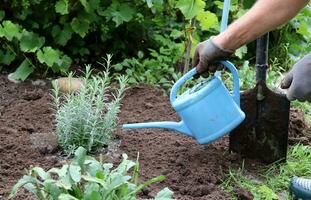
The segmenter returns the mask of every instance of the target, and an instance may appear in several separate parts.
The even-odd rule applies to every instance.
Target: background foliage
[[[107,53],[114,54],[114,59],[118,62],[113,69],[118,73],[126,73],[131,76],[130,83],[145,82],[167,86],[183,72],[185,67],[188,67],[189,59],[197,43],[219,32],[219,21],[221,17],[222,1],[186,0],[108,0],[104,1],[96,0],[59,0],[55,1],[31,0],[3,0],[0,6],[0,70],[4,65],[8,71],[15,71],[13,78],[24,80],[32,73],[52,72],[59,73],[67,72],[70,66],[85,63],[93,64],[103,55]],[[273,32],[271,39],[272,46],[271,57],[277,57],[285,71],[290,65],[287,52],[294,57],[298,57],[305,52],[310,51],[310,36],[309,26],[311,12],[309,7],[302,11],[292,22]],[[231,21],[236,19],[247,11],[255,0],[232,0],[230,17]],[[236,63],[241,64],[240,60],[249,60],[251,64],[254,60],[254,43],[239,49],[236,54]]]

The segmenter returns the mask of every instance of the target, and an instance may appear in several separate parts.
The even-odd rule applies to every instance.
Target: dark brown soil
[[[156,192],[167,186],[174,191],[174,198],[179,199],[205,199],[230,199],[230,195],[220,188],[221,180],[226,178],[229,168],[239,168],[244,160],[239,155],[228,152],[229,138],[225,137],[209,145],[199,145],[192,139],[177,133],[167,130],[156,129],[124,130],[118,129],[115,134],[121,142],[120,151],[128,154],[130,158],[134,160],[139,152],[141,182],[159,175],[165,175],[167,179],[144,190],[141,195],[142,198],[152,198]],[[31,166],[40,166],[46,169],[60,165],[61,160],[60,153],[55,144],[55,138],[53,134],[53,113],[51,109],[49,91],[46,86],[35,86],[30,83],[15,84],[8,82],[4,76],[0,77],[0,199],[7,199],[7,195],[14,184]],[[165,92],[157,88],[144,85],[139,85],[128,90],[124,98],[120,116],[119,124],[134,122],[169,120],[178,120],[177,116],[171,108]],[[308,129],[302,119],[303,115],[295,110],[292,115],[293,120],[290,126],[291,131],[290,135],[291,143],[295,143],[298,138],[305,137],[305,143],[311,142],[306,135]],[[251,160],[245,160],[245,169],[256,171],[261,165]],[[235,188],[237,195],[243,199],[251,199],[251,193],[240,188]],[[30,195],[22,191],[16,199],[35,199]],[[40,136],[46,138],[41,141]],[[118,157],[115,162],[119,161]]]
[[[41,154],[38,150],[32,147],[30,137],[33,134],[38,132],[43,133],[49,133],[53,131],[53,120],[52,111],[49,106],[50,98],[47,88],[39,86],[34,86],[30,83],[24,84],[16,84],[8,82],[4,76],[0,76],[0,159],[0,199],[6,199],[7,196],[13,184],[25,173],[25,169],[27,169],[31,166],[39,165],[45,168],[49,168],[53,166],[57,163],[56,157],[51,155],[45,156]],[[28,199],[23,195],[16,199]]]
[[[273,163],[277,161],[286,159],[287,152],[290,104],[285,95],[272,91],[263,83],[258,83],[256,87],[252,89],[243,92],[241,96],[241,109],[245,112],[246,116],[245,120],[230,134],[230,150],[245,155],[250,158],[259,159],[264,162],[269,163]],[[261,95],[265,97],[260,101],[257,100],[258,91],[261,91]]]

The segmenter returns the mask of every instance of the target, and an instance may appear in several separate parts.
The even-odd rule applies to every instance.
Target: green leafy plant
[[[13,188],[9,197],[9,199],[13,198],[22,187],[34,194],[39,200],[121,200],[134,200],[139,192],[146,187],[157,182],[163,181],[166,178],[163,176],[159,176],[149,180],[141,184],[138,183],[138,173],[139,169],[138,160],[135,162],[128,160],[127,154],[123,154],[123,160],[117,167],[113,169],[113,165],[109,163],[102,163],[91,157],[86,155],[86,149],[79,147],[75,152],[75,158],[69,163],[64,165],[60,168],[53,168],[47,171],[39,167],[35,167],[29,170],[27,175],[24,175],[16,184]],[[167,200],[171,199],[173,192],[166,188],[165,188],[157,194],[155,198],[157,200]],[[128,174],[131,169],[132,171],[132,175]]]
[[[53,82],[53,97],[56,110],[55,119],[56,117],[56,130],[60,146],[64,149],[65,153],[69,154],[73,152],[77,147],[81,146],[90,151],[96,150],[108,144],[112,137],[112,134],[116,127],[117,123],[117,115],[120,109],[120,102],[126,87],[127,78],[123,76],[118,77],[119,87],[114,93],[109,85],[111,80],[109,74],[111,58],[109,54],[106,63],[107,70],[100,74],[91,76],[90,64],[86,66],[86,72],[85,77],[81,78],[83,84],[79,91],[75,93],[64,94],[64,96],[60,96],[58,81]],[[108,101],[108,96],[110,96],[112,100]]]
[[[132,58],[126,59],[119,63],[113,66],[115,71],[115,75],[117,76],[125,72],[129,77],[129,83],[132,84],[144,82],[149,84],[161,86],[167,89],[171,87],[172,83],[172,80],[176,79],[182,75],[177,71],[173,65],[173,64],[178,62],[183,52],[183,47],[182,43],[177,43],[173,41],[180,33],[176,29],[169,36],[165,35],[155,35],[155,40],[162,46],[158,52],[154,49],[149,49],[149,56],[146,56],[141,50],[137,54],[137,58]]]
[[[112,69],[119,73],[129,73],[131,83],[144,82],[152,84],[156,83],[168,88],[172,81],[178,77],[180,72],[186,72],[190,66],[190,59],[197,43],[219,33],[219,25],[224,1],[182,0],[134,0],[130,2],[126,0],[109,0],[105,1],[93,0],[81,0],[77,1],[65,0],[58,0],[54,2],[39,0],[3,0],[0,6],[0,69],[8,65],[13,69],[18,66],[12,78],[24,80],[31,74],[39,70],[43,72],[66,73],[72,64],[95,63],[105,52],[114,54],[117,62],[123,64]],[[287,71],[290,67],[289,58],[295,59],[305,53],[310,51],[310,36],[308,29],[310,10],[309,4],[298,16],[285,26],[273,32],[270,38],[271,45],[270,58],[277,58],[280,65]],[[231,0],[229,23],[244,14],[253,4],[255,0]],[[243,64],[245,60],[249,60],[252,65],[255,51],[251,44],[236,50],[236,57],[232,58],[238,66]],[[162,44],[165,39],[167,44]],[[45,13],[44,17],[41,12]],[[287,46],[287,50],[283,47]]]

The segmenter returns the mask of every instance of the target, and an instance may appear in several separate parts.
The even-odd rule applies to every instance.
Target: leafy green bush
[[[48,70],[53,70],[53,72],[66,72],[72,63],[94,63],[104,53],[113,53],[120,60],[134,56],[140,51],[144,52],[147,55],[149,47],[158,52],[162,46],[154,39],[156,35],[170,34],[177,30],[182,31],[183,21],[193,18],[197,19],[202,30],[208,30],[216,27],[218,20],[216,14],[206,9],[212,5],[208,5],[202,0],[198,0],[190,2],[185,0],[163,1],[155,1],[135,0],[130,2],[126,0],[110,0],[106,1],[92,0],[81,0],[77,1],[67,0],[58,0],[54,2],[39,0],[3,0],[0,6],[0,41],[3,45],[0,48],[0,65],[7,65],[13,64],[19,66],[18,70],[14,73],[14,78],[23,80],[36,69],[41,66]],[[182,42],[184,35],[180,35],[175,42],[178,43]],[[177,63],[170,63],[171,66]]]
[[[120,63],[114,65],[115,75],[117,76],[125,72],[129,77],[129,83],[132,84],[140,83],[142,82],[161,86],[167,89],[171,87],[172,83],[172,80],[175,80],[182,75],[178,73],[172,65],[178,62],[182,56],[183,52],[183,47],[182,43],[177,43],[173,42],[175,35],[168,36],[156,35],[155,39],[158,43],[162,45],[159,52],[153,49],[149,49],[150,56],[146,58],[142,51],[138,51],[137,58],[129,58],[124,60]]]
[[[3,0],[0,7],[0,68],[9,65],[18,67],[12,78],[24,80],[32,73],[38,70],[46,72],[51,71],[58,73],[65,73],[72,64],[95,63],[103,54],[108,53],[114,54],[119,64],[113,69],[120,73],[130,73],[132,77],[130,82],[137,82],[158,83],[167,87],[169,82],[175,79],[178,71],[183,72],[187,71],[189,60],[198,42],[206,39],[219,32],[219,22],[224,1],[184,0],[171,0],[167,1],[159,0],[108,0],[104,1],[94,0],[58,0],[53,2],[41,0]],[[277,57],[285,70],[292,66],[288,64],[289,53],[291,57],[298,57],[305,52],[310,51],[310,34],[308,30],[308,16],[311,16],[310,6],[302,11],[292,22],[271,34],[271,58]],[[230,16],[230,21],[237,19],[249,9],[255,0],[232,0]],[[252,64],[255,51],[251,50],[254,44],[237,49],[236,56],[242,61],[236,60],[235,64],[240,65],[245,60],[249,60]],[[288,46],[289,52],[285,51],[284,46]],[[164,46],[163,40],[167,42]]]
[[[138,160],[134,162],[127,159],[127,155],[123,153],[123,160],[117,168],[113,169],[113,164],[107,163],[104,164],[91,157],[86,155],[86,150],[80,146],[75,153],[75,157],[72,162],[64,165],[60,168],[53,168],[47,171],[39,167],[35,167],[28,171],[28,174],[23,176],[16,184],[13,188],[9,198],[13,198],[17,193],[19,189],[23,187],[35,195],[40,200],[114,200],[132,200],[136,199],[136,195],[144,188],[154,183],[164,180],[165,176],[158,176],[142,184],[138,184]],[[156,195],[155,200],[167,200],[171,199],[173,193],[167,188],[165,188]],[[129,170],[133,169],[133,174],[129,176]]]
[[[116,89],[115,94],[109,95],[112,89],[109,87],[110,81],[109,72],[111,56],[108,56],[107,63],[107,70],[101,74],[91,76],[91,72],[89,64],[86,68],[86,73],[84,78],[82,78],[83,86],[75,93],[64,94],[62,98],[59,93],[59,85],[56,80],[53,84],[54,87],[53,92],[54,103],[56,110],[56,130],[60,145],[64,149],[65,153],[70,154],[78,147],[81,146],[85,148],[89,151],[95,150],[108,144],[117,125],[117,115],[120,109],[120,103],[123,94],[126,88],[126,83],[127,79],[123,76],[118,77],[119,89]],[[108,101],[108,96],[112,96],[112,100]]]

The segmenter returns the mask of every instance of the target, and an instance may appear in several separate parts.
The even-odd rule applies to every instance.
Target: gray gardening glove
[[[215,61],[227,59],[232,53],[233,55],[234,51],[230,50],[223,49],[217,46],[211,39],[205,41],[198,44],[192,61],[192,65],[196,68],[198,73],[202,75],[202,74],[207,75],[208,72],[215,72],[217,68],[217,66],[211,64]]]
[[[293,101],[291,100],[307,101],[311,102],[311,53],[305,56],[305,57],[295,64],[288,74],[285,77],[282,81],[281,86],[281,88],[286,89],[287,89],[287,96],[288,100]]]

